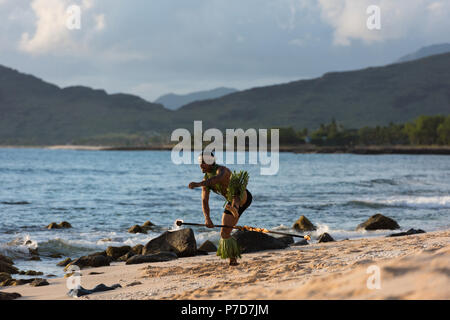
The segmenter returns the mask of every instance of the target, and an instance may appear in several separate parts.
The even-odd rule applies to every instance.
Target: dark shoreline
[[[397,146],[389,146],[391,147],[381,146],[355,147],[338,146],[334,147],[301,146],[280,146],[279,151],[282,152],[288,152],[300,154],[333,154],[337,153],[370,155],[383,154],[408,154],[415,155],[413,154],[432,155],[450,155],[450,147],[437,147],[431,146],[427,147]],[[165,151],[169,151],[173,148],[172,147],[111,147],[102,150],[107,151],[149,151],[154,150]]]
[[[279,152],[287,152],[301,154],[354,154],[367,155],[390,154],[430,155],[450,155],[450,146],[325,146],[303,145],[299,145],[297,146],[280,146]],[[156,146],[129,147],[99,146],[93,146],[77,145],[67,146],[62,145],[56,146],[0,146],[0,149],[5,148],[45,149],[54,150],[73,150],[96,151],[170,151],[174,146],[170,145]],[[268,147],[268,151],[270,151],[270,147]]]

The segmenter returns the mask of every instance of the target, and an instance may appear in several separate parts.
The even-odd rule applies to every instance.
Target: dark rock
[[[4,272],[0,272],[0,283],[6,280],[7,280],[11,279],[11,275],[8,273]]]
[[[47,275],[45,276],[50,278],[51,277],[55,277],[57,276],[53,274],[49,274]]]
[[[69,222],[65,221],[61,222],[59,224],[60,229],[61,228],[72,228],[72,226]]]
[[[281,236],[283,237],[278,237],[277,239],[283,242],[287,245],[293,244],[294,242],[294,240],[292,236]]]
[[[133,282],[132,282],[126,285],[126,287],[130,287],[138,285],[140,285],[143,283],[139,281],[135,281]]]
[[[131,233],[142,233],[147,234],[147,231],[152,229],[157,226],[156,225],[149,221],[146,221],[142,226],[136,225],[133,226],[128,229],[128,232]]]
[[[197,249],[196,254],[197,256],[202,255],[208,255],[208,252],[206,251]]]
[[[58,264],[57,262],[57,266],[65,267],[66,266],[73,261],[72,260],[71,258],[67,258],[65,259],[64,260],[59,262]]]
[[[0,287],[12,286],[13,284],[14,282],[15,284],[15,279],[10,278],[8,279],[3,280],[5,281],[0,282]]]
[[[297,242],[292,244],[291,246],[300,246],[307,245],[309,244],[307,240],[305,239],[303,239]]]
[[[147,221],[141,226],[146,227],[150,227],[155,226],[151,221]]]
[[[124,255],[118,258],[117,261],[126,261],[133,256],[136,255],[133,251],[130,251],[128,252]]]
[[[13,300],[18,298],[22,296],[18,293],[12,293],[0,292],[0,300],[2,301],[9,300]]]
[[[5,256],[0,254],[0,262],[4,262],[8,264],[12,265],[14,264],[13,260],[8,257]]]
[[[117,260],[120,257],[131,251],[131,247],[129,246],[113,247],[111,246],[107,248],[106,251],[107,256],[109,256],[113,258],[113,260]]]
[[[2,284],[4,286],[15,286],[27,284],[32,282],[37,279],[35,278],[31,278],[33,279],[12,279],[6,280],[6,284],[4,281]]]
[[[62,258],[62,255],[60,254],[52,254],[48,257],[57,259]]]
[[[47,229],[59,229],[59,227],[57,223],[55,222],[53,222],[46,226]]]
[[[34,248],[28,248],[29,254],[33,256],[39,256],[38,248],[32,249]]]
[[[104,272],[90,272],[89,275],[97,275],[104,274]]]
[[[24,285],[33,281],[32,279],[16,279],[18,280],[13,280],[13,283],[12,281],[11,286],[15,286]]]
[[[33,256],[28,260],[33,261],[41,261],[41,258],[38,256]]]
[[[69,222],[63,221],[58,224],[55,222],[53,222],[46,226],[47,229],[59,229],[72,228],[71,224]]]
[[[106,257],[108,256],[106,252],[107,251],[99,251],[101,252],[96,252],[89,255],[90,256],[102,256]]]
[[[317,229],[306,217],[302,215],[293,225],[293,228],[298,231],[314,231]]]
[[[71,289],[67,294],[68,296],[73,297],[78,297],[98,292],[108,291],[113,290],[117,288],[121,288],[121,284],[115,284],[109,287],[103,284],[100,284],[90,290],[82,287],[81,286],[77,289]]]
[[[135,225],[131,227],[128,230],[129,233],[141,233],[145,234],[148,232],[145,229],[138,225]]]
[[[334,242],[335,241],[328,233],[324,233],[320,235],[318,239],[318,243],[330,242]]]
[[[144,246],[141,244],[139,244],[135,246],[130,250],[136,254],[142,254],[142,253]]]
[[[143,249],[142,254],[145,255],[156,253],[164,251],[168,251],[176,253],[178,257],[182,257],[195,256],[197,248],[194,233],[192,229],[188,228],[174,231],[167,231],[158,237],[148,242]]]
[[[86,267],[96,267],[109,266],[110,264],[110,260],[109,258],[102,255],[98,255],[94,256],[84,256],[77,259],[67,265],[66,266],[64,270],[68,270],[68,269],[71,265],[75,265],[82,269]]]
[[[417,234],[426,233],[424,230],[418,229],[409,229],[408,231],[404,232],[391,234],[386,237],[391,237],[404,236]]]
[[[45,286],[49,285],[48,281],[44,279],[37,279],[33,280],[30,284],[30,286],[36,287]]]
[[[34,276],[43,275],[43,272],[33,271],[34,270],[29,270],[27,271],[23,274],[30,276]]]
[[[155,254],[141,255],[135,255],[126,261],[126,265],[137,264],[155,262],[161,262],[170,261],[178,258],[178,256],[173,252],[160,252]]]
[[[18,274],[19,272],[19,270],[11,264],[7,263],[3,261],[0,261],[0,272],[4,273],[13,274]]]
[[[208,252],[216,252],[217,250],[217,248],[211,241],[207,240],[198,248],[198,250]]]
[[[358,225],[357,230],[359,229],[372,230],[382,230],[386,229],[391,230],[398,229],[400,228],[397,222],[394,220],[379,213],[372,216],[366,221],[365,222]]]
[[[254,252],[273,249],[285,249],[288,245],[282,241],[278,240],[278,239],[263,233],[251,231],[236,231],[233,235],[241,249],[241,252],[244,253]]]
[[[156,225],[149,221],[146,221],[142,226],[143,229],[146,230],[153,229],[151,228],[155,226]]]

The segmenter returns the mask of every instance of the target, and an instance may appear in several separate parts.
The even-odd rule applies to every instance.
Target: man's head
[[[215,162],[215,157],[213,153],[211,152],[203,152],[199,155],[198,160],[199,164],[201,169],[203,173],[209,172],[216,163]]]

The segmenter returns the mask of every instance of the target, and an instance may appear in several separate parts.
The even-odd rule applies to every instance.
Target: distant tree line
[[[404,124],[390,124],[386,126],[366,127],[358,129],[348,129],[338,123],[333,118],[329,124],[322,124],[316,130],[309,132],[309,129],[296,130],[292,127],[283,128],[279,128],[280,145],[285,146],[292,146],[304,144],[312,144],[318,146],[353,146],[384,145],[450,145],[450,115],[446,116],[439,115],[437,116],[421,116],[411,122]],[[170,134],[165,133],[147,132],[139,132],[135,133],[112,133],[74,140],[70,144],[115,146],[124,147],[136,147],[157,146],[170,145],[175,143],[170,140]],[[271,135],[269,132],[268,136],[269,144]],[[248,145],[248,139],[245,139],[246,145]],[[235,145],[238,144],[235,137]],[[206,146],[210,142],[204,142]]]
[[[411,122],[403,124],[395,124],[391,123],[387,126],[365,127],[358,129],[346,129],[334,119],[328,124],[321,124],[319,128],[309,133],[307,129],[297,130],[291,127],[285,128],[280,128],[280,145],[295,145],[308,143],[320,146],[344,146],[367,145],[450,145],[450,115],[446,116],[439,115],[435,116],[427,116],[423,115]]]

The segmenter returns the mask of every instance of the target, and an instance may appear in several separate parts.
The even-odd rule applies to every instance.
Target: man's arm
[[[217,175],[208,179],[204,180],[198,184],[200,185],[198,186],[205,187],[210,187],[218,183],[222,180],[226,173],[226,169],[224,167],[220,167],[219,166]]]
[[[217,175],[209,179],[204,180],[198,183],[196,182],[192,182],[187,186],[191,189],[193,189],[199,187],[209,187],[213,186],[221,181],[225,175],[227,171],[226,171],[225,167],[220,167],[219,166]]]
[[[206,226],[211,228],[212,227],[214,226],[210,218],[209,198],[210,191],[206,187],[202,187],[202,205],[203,213],[205,217],[205,222]]]

